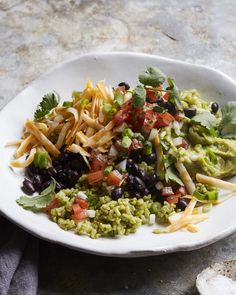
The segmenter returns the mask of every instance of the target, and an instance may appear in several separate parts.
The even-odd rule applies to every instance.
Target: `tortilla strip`
[[[111,120],[107,125],[100,130],[94,135],[92,137],[88,138],[88,142],[84,145],[87,146],[91,146],[95,143],[103,136],[114,127],[114,124]]]
[[[196,176],[197,181],[204,184],[208,184],[210,186],[216,187],[222,189],[228,190],[236,192],[236,184],[225,181],[212,177],[206,176],[202,174],[197,173]]]
[[[7,142],[4,146],[6,147],[11,146],[17,146],[21,144],[24,140],[22,139],[18,139],[20,140],[15,140]]]
[[[14,153],[14,157],[17,159],[24,155],[29,144],[34,143],[34,140],[35,138],[31,133],[20,145],[16,152]]]
[[[28,157],[25,161],[21,162],[20,162],[16,160],[13,161],[9,164],[13,167],[18,168],[22,168],[26,167],[31,164],[34,160],[34,155],[36,152],[36,148],[33,148],[33,150],[32,148]]]
[[[41,144],[46,148],[46,150],[54,156],[57,157],[59,156],[60,152],[52,142],[38,129],[34,122],[27,120],[25,124],[25,128],[38,139]]]
[[[65,136],[66,138],[66,132],[67,132],[71,125],[70,121],[69,123],[68,121],[62,128],[57,140],[56,144],[55,145],[57,149],[60,149],[62,146],[64,142]]]
[[[81,113],[81,118],[84,120],[87,125],[97,130],[101,130],[103,128],[103,124],[102,126],[96,119],[93,119],[84,112]]]

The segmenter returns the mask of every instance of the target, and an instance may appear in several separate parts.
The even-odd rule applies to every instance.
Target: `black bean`
[[[53,160],[53,167],[57,170],[61,170],[63,167],[62,163],[58,162],[60,161],[55,160],[54,162]]]
[[[180,198],[177,204],[177,208],[181,209],[182,211],[185,210],[186,206],[187,208],[188,202],[186,199],[182,198]]]
[[[34,164],[29,165],[26,169],[26,175],[30,177],[28,178],[33,178],[34,175],[39,173],[39,169],[34,166]]]
[[[157,178],[156,174],[150,174],[152,175],[148,175],[144,181],[146,185],[148,188],[151,187],[155,186],[155,185],[157,182]]]
[[[143,193],[145,191],[146,187],[144,183],[139,177],[135,176],[133,182],[134,180],[134,186],[136,190],[140,193]]]
[[[134,150],[130,155],[130,158],[134,160],[136,163],[140,163],[142,160],[143,154],[141,149],[136,149],[138,150]]]
[[[146,196],[150,193],[148,189],[146,187],[143,193],[144,196]]]
[[[133,192],[131,195],[132,198],[135,198],[140,199],[142,197],[140,193],[138,192]]]
[[[38,192],[41,192],[47,188],[51,183],[51,180],[46,180],[48,181],[43,182],[41,186],[38,190],[40,191]]]
[[[216,102],[215,102],[211,104],[211,109],[213,113],[217,113],[219,109],[219,104]]]
[[[66,188],[66,186],[62,183],[58,181],[57,180],[56,185],[55,191],[57,192],[61,190]]]
[[[153,151],[150,155],[145,155],[144,154],[143,159],[148,165],[152,165],[151,164],[155,163],[156,159],[156,155]]]
[[[56,179],[57,179],[64,183],[65,182],[67,181],[67,175],[64,170],[59,170],[57,174]]]
[[[57,171],[54,167],[50,167],[46,170],[48,171],[48,175],[51,177],[55,177],[57,175]]]
[[[172,103],[168,102],[166,102],[164,106],[165,106],[165,107],[168,111],[170,114],[175,115],[176,115],[177,112],[174,105]]]
[[[111,196],[113,200],[117,200],[122,197],[122,189],[123,188],[119,187],[117,188],[116,188],[111,191]]]
[[[83,170],[85,169],[84,160],[82,159],[77,159],[79,158],[72,160],[70,163],[70,168],[74,170]]]
[[[134,183],[134,176],[130,174],[129,175],[126,182],[126,187],[127,191],[131,192],[135,190]]]
[[[71,188],[73,186],[76,184],[79,177],[79,173],[77,171],[71,170],[67,169],[69,170],[64,170],[67,175],[67,182]]]
[[[137,175],[140,179],[141,178],[146,184],[146,181],[148,177],[148,173],[147,172],[140,169],[139,168]]]
[[[33,184],[36,190],[38,190],[41,186],[43,181],[43,177],[41,175],[37,174],[35,176],[34,174],[33,180]]]
[[[63,153],[61,153],[57,159],[58,161],[63,163],[67,162],[70,158],[70,154],[65,152]]]
[[[131,172],[133,165],[133,161],[130,157],[127,161],[126,168],[127,171],[130,172]]]
[[[196,109],[194,108],[186,108],[185,110],[184,108],[184,113],[186,117],[191,118],[195,116],[196,114]]]
[[[125,90],[129,90],[130,89],[130,85],[128,83],[124,82],[121,82],[117,85],[121,87],[124,86],[125,88]]]
[[[31,195],[35,192],[35,189],[33,184],[30,180],[26,179],[24,179],[23,183],[22,190],[28,194]]]

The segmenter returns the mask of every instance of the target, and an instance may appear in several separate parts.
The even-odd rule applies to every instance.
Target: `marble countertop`
[[[0,0],[0,109],[26,86],[55,64],[88,52],[97,51],[129,51],[142,52],[160,55],[215,67],[236,79],[236,37],[235,33],[236,25],[236,2],[232,0],[219,1],[201,0],[184,0],[180,1],[172,0],[119,0],[115,1],[103,0],[96,1],[90,0],[41,0]],[[38,295],[67,294],[108,294],[154,294],[171,295],[196,294],[194,286],[196,275],[204,268],[213,263],[228,259],[235,258],[236,248],[236,233],[226,239],[199,250],[147,258],[125,259],[98,257],[81,253],[42,241],[40,245],[39,288]]]

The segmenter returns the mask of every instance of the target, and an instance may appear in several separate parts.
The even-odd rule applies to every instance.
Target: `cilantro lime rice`
[[[60,104],[60,96],[55,92],[46,94],[36,109],[32,120],[26,120],[21,140],[13,143],[18,145],[11,164],[12,168],[23,168],[26,174],[21,187],[25,195],[17,199],[17,203],[25,209],[36,212],[43,211],[64,230],[73,230],[76,234],[88,236],[92,238],[121,236],[135,233],[142,224],[149,224],[153,233],[170,233],[183,228],[193,232],[199,231],[195,224],[205,221],[208,217],[207,213],[214,204],[219,203],[219,188],[232,189],[234,185],[218,179],[230,177],[236,173],[236,101],[229,102],[222,106],[201,96],[197,90],[179,90],[172,78],[165,76],[158,68],[150,67],[138,76],[139,84],[133,89],[124,81],[114,87],[106,86],[104,81],[100,81],[94,86],[91,81],[87,81],[84,91],[73,91],[71,99]]]

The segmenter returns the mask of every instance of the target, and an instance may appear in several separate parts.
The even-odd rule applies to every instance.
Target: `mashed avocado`
[[[179,155],[182,161],[186,168],[193,177],[197,173],[202,173],[211,176],[219,178],[224,178],[233,176],[236,172],[236,140],[232,139],[225,139],[211,136],[205,133],[197,126],[193,126],[189,128],[188,136],[188,140],[191,144],[187,149],[179,148]]]

